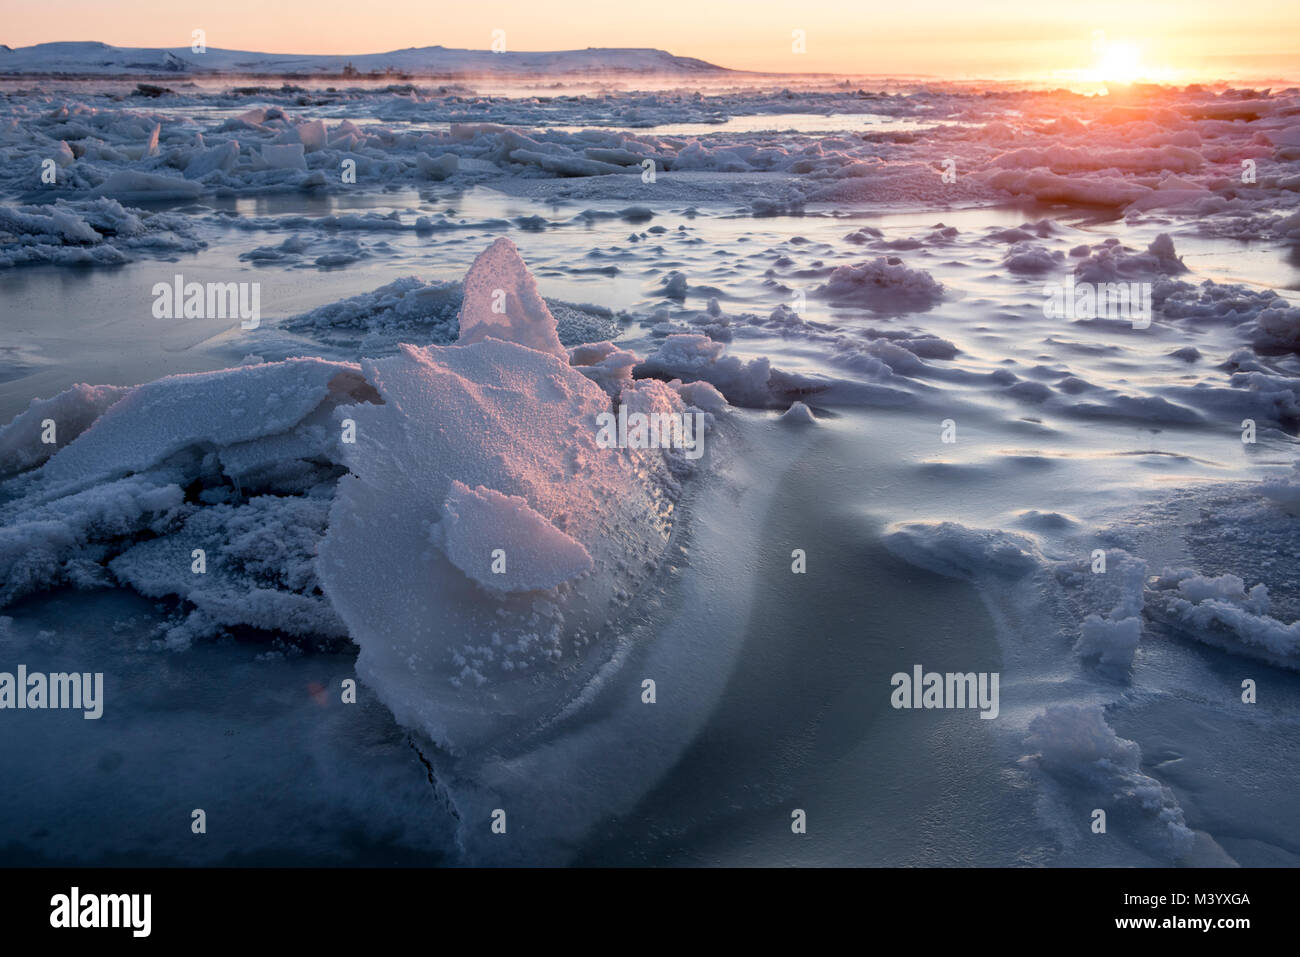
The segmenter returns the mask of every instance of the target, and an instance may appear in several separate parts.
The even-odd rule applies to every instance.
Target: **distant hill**
[[[502,52],[454,49],[435,46],[353,56],[277,54],[210,48],[199,54],[186,47],[168,49],[119,47],[92,41],[47,43],[13,49],[0,45],[0,75],[72,74],[110,76],[114,75],[351,76],[365,77],[374,74],[399,74],[414,77],[472,75],[503,72],[518,75],[704,73],[732,72],[698,59],[676,56],[657,49],[590,48],[582,50],[547,52]]]

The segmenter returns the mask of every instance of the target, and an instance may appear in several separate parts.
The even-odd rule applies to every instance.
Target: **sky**
[[[1220,64],[1260,65],[1300,62],[1300,4],[1292,0],[1257,0],[1238,4],[1200,0],[1094,0],[1086,3],[1049,0],[911,0],[905,3],[877,3],[861,0],[803,0],[799,3],[746,0],[480,0],[470,3],[435,0],[384,0],[374,5],[351,0],[226,0],[198,3],[181,0],[62,0],[54,8],[24,0],[0,0],[0,42],[16,47],[57,40],[97,40],[121,46],[188,47],[194,29],[204,29],[209,47],[283,53],[359,54],[430,45],[476,49],[489,48],[494,30],[504,30],[507,50],[559,50],[592,47],[653,47],[739,69],[766,71],[962,75],[1048,75],[1087,70],[1104,61],[1125,72],[1148,72],[1153,79],[1217,68]],[[795,31],[803,31],[804,52],[796,52]]]

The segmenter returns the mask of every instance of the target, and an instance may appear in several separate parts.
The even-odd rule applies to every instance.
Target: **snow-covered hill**
[[[415,76],[456,76],[491,72],[524,75],[619,73],[727,73],[723,67],[653,49],[590,48],[582,50],[546,52],[502,52],[426,47],[352,56],[334,55],[277,54],[209,48],[199,54],[186,47],[168,49],[119,47],[93,41],[48,43],[14,49],[0,46],[0,74],[67,74],[88,75],[183,74],[215,74],[259,76],[296,75],[363,75],[393,73]]]

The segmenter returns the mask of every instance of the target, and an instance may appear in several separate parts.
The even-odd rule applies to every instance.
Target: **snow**
[[[43,494],[79,488],[156,467],[170,457],[195,447],[223,447],[287,431],[324,403],[364,394],[369,390],[354,365],[311,359],[295,359],[210,373],[168,377],[137,387],[118,400],[90,427],[65,446],[26,481]]]
[[[1117,243],[1104,243],[1090,249],[1087,256],[1074,266],[1074,274],[1081,282],[1107,283],[1138,278],[1150,278],[1175,275],[1188,271],[1176,252],[1172,238],[1166,233],[1160,233],[1149,245],[1145,251],[1137,254]]]
[[[908,523],[892,528],[883,539],[886,547],[907,561],[943,575],[966,576],[977,574],[1023,575],[1038,567],[1037,547],[1030,539],[1016,533],[988,530],[971,529],[952,522],[936,523]]]
[[[239,161],[240,149],[238,141],[233,139],[207,149],[196,150],[183,170],[185,178],[201,180],[216,172],[229,173]]]
[[[425,665],[413,678],[445,695],[559,661],[573,642],[584,643],[635,593],[665,546],[672,500],[694,467],[678,450],[601,448],[596,441],[599,414],[610,410],[610,395],[573,364],[531,276],[509,240],[498,240],[480,254],[465,278],[458,339],[453,345],[403,346],[390,359],[366,359],[360,364],[301,358],[168,378],[131,388],[80,386],[36,403],[1,432],[10,497],[0,509],[7,599],[66,581],[84,585],[122,582],[151,597],[174,596],[187,608],[168,633],[167,645],[182,649],[195,639],[239,626],[317,638],[350,635],[362,648],[362,664],[394,710],[448,742],[480,733],[433,715],[390,643],[417,641]],[[683,394],[720,415],[726,405],[709,385],[633,383],[627,373],[638,359],[607,342],[574,349],[574,362],[615,360],[605,382],[631,410],[684,412]],[[429,295],[444,308],[455,300],[446,287],[401,281],[370,296],[337,306],[317,319],[328,326],[356,322],[377,310],[423,316]],[[377,619],[366,589],[408,589]],[[63,431],[56,452],[38,442],[42,420],[54,417]],[[193,549],[203,548],[207,570],[190,569]],[[495,549],[503,549],[501,574],[493,572]]]
[[[356,420],[357,444],[341,448],[350,473],[340,478],[319,560],[322,587],[361,650],[357,667],[400,719],[454,750],[489,741],[499,723],[487,715],[529,708],[538,691],[510,690],[509,677],[540,670],[568,656],[576,636],[595,637],[645,578],[667,541],[666,506],[677,487],[663,451],[600,448],[595,441],[598,414],[610,410],[609,396],[570,362],[551,316],[512,244],[500,239],[479,255],[466,277],[459,338],[454,345],[402,346],[395,357],[362,361],[361,372],[381,401],[343,408],[335,414]],[[506,564],[500,576],[490,570],[498,547]],[[490,309],[498,289],[506,318]],[[615,351],[594,348],[590,357]]]
[[[194,511],[173,531],[129,547],[108,564],[115,577],[147,597],[179,597],[194,609],[168,632],[166,645],[178,651],[197,639],[238,625],[318,639],[346,637],[346,632],[327,599],[320,594],[315,568],[315,551],[323,535],[329,508],[328,497],[254,496],[238,504],[217,504]],[[202,575],[191,572],[192,550],[205,549],[206,569]]]
[[[493,181],[506,191],[541,191],[538,179],[582,182],[572,197],[651,204],[674,198],[740,203],[754,216],[798,215],[819,204],[965,204],[1031,197],[1043,202],[1120,209],[1130,216],[1176,209],[1213,220],[1211,228],[1239,228],[1243,220],[1283,237],[1294,231],[1296,193],[1284,170],[1290,126],[1277,126],[1293,105],[1288,93],[1271,94],[1236,122],[1210,117],[1238,107],[1197,89],[1150,91],[1141,122],[1105,100],[1046,92],[1003,93],[996,109],[957,87],[869,97],[840,90],[773,91],[740,88],[709,93],[605,91],[561,101],[468,95],[464,89],[407,84],[374,92],[338,87],[314,104],[290,90],[261,89],[252,109],[246,96],[189,90],[148,100],[148,109],[126,110],[110,98],[90,96],[83,102],[46,97],[47,110],[30,111],[21,100],[9,103],[11,164],[0,183],[30,182],[32,168],[52,157],[60,168],[58,187],[65,199],[104,194],[128,201],[193,198],[207,190],[344,192],[441,181]],[[637,70],[655,63],[696,77],[694,62],[649,51],[577,51],[557,54],[479,53],[433,49],[375,55],[425,68],[443,58],[443,76],[478,58],[494,77],[559,64],[609,59],[608,70]],[[813,136],[725,130],[727,119],[792,113],[854,118],[869,112],[908,129],[855,136]],[[87,70],[117,70],[114,48],[72,44],[0,53],[0,61],[58,70],[61,55],[76,55]],[[174,51],[184,69],[261,70],[271,75],[295,59],[210,50],[200,55]],[[961,173],[953,182],[936,172],[935,155],[962,156]],[[1242,189],[1240,158],[1253,156],[1261,165],[1258,182]],[[347,58],[301,58],[301,72],[347,63]],[[723,126],[717,133],[672,134],[672,126]],[[358,180],[351,185],[338,174],[344,160],[354,162]],[[1054,122],[1064,109],[1090,121],[1076,126]],[[999,119],[998,109],[1015,107],[1015,127]],[[652,160],[658,179],[642,182],[644,161]],[[340,104],[355,118],[338,119]]]
[[[727,401],[721,392],[710,383],[702,381],[683,383],[679,380],[675,379],[670,383],[688,406],[716,416],[727,410]]]
[[[1256,658],[1283,667],[1300,670],[1300,620],[1287,624],[1269,615],[1270,601],[1267,587],[1261,582],[1246,592],[1244,580],[1232,573],[1209,578],[1187,568],[1166,569],[1153,586],[1152,604],[1154,613],[1165,623],[1174,626],[1202,642]]]
[[[1082,622],[1080,638],[1075,647],[1076,652],[1083,657],[1096,657],[1102,665],[1124,668],[1131,667],[1142,631],[1142,621],[1136,616],[1119,619],[1103,618],[1097,615],[1090,615]]]
[[[0,478],[6,478],[41,465],[63,445],[80,435],[114,403],[130,390],[126,388],[113,386],[92,386],[81,383],[49,399],[34,399],[27,410],[0,429]],[[54,442],[42,442],[41,437],[47,421],[53,421],[55,428]]]
[[[1260,491],[1263,496],[1291,515],[1300,515],[1300,466],[1298,466],[1291,475],[1276,479],[1267,480],[1261,483]]]
[[[616,398],[622,393],[624,387],[632,382],[633,370],[640,360],[634,352],[618,348],[613,342],[605,341],[575,347],[569,351],[569,361],[571,365],[598,385],[609,395]]]
[[[327,304],[282,321],[280,329],[310,337],[315,344],[339,347],[356,357],[391,354],[399,343],[447,345],[457,340],[464,293],[463,281],[423,281],[415,277],[403,277],[376,289]],[[552,298],[542,300],[546,309],[554,317],[560,342],[570,345],[603,341],[616,334],[617,328],[610,310],[590,305],[581,305]],[[312,247],[306,241],[292,237],[275,248],[276,256],[271,256],[271,250],[263,250],[255,260],[292,259]],[[258,348],[264,353],[274,351],[276,331],[265,327],[259,332],[269,340]],[[283,348],[302,348],[297,340]]]
[[[191,225],[181,216],[171,213],[146,211],[127,208],[114,199],[68,200],[60,198],[46,205],[0,206],[0,237],[5,241],[0,253],[0,268],[39,263],[115,265],[131,261],[141,253],[153,255],[195,251],[206,244],[194,238]]]
[[[455,479],[444,505],[444,518],[435,528],[436,538],[454,565],[485,588],[509,592],[521,592],[550,589],[592,569],[592,557],[582,544],[556,527],[527,504],[522,496],[507,496],[482,486],[471,489]],[[494,556],[500,550],[503,565],[500,572],[493,570]],[[484,548],[488,543],[496,546],[489,551]]]
[[[221,567],[222,540],[213,527],[269,526],[264,518],[230,517],[217,520],[186,500],[185,489],[203,485],[202,504],[239,502],[239,482],[280,494],[301,494],[338,474],[322,461],[337,460],[338,431],[321,427],[319,411],[344,400],[374,396],[352,365],[300,359],[201,374],[169,376],[134,388],[77,386],[49,400],[38,401],[3,432],[9,470],[26,469],[7,483],[7,496],[0,508],[0,577],[6,584],[0,596],[5,601],[65,582],[91,588],[112,583],[108,568],[146,593],[191,596],[204,629],[190,623],[193,634],[210,634],[224,624],[241,623],[306,633],[338,631],[326,606],[309,598],[308,604],[320,607],[305,619],[290,591],[260,598],[241,612],[241,580],[196,587],[189,559],[197,538],[212,541],[214,573]],[[52,416],[64,433],[56,452],[45,459],[23,447],[37,439],[31,425]],[[303,514],[288,504],[280,540],[294,539]],[[250,506],[262,516],[272,513],[271,502]],[[287,614],[282,623],[275,616],[276,607]],[[143,535],[153,540],[130,547]]]
[[[436,158],[422,152],[417,154],[417,164],[421,171],[430,179],[439,181],[447,179],[459,170],[460,158],[457,154],[449,152],[441,154]]]
[[[1147,563],[1123,550],[1105,549],[1105,574],[1096,574],[1090,562],[1060,565],[1055,570],[1056,579],[1080,596],[1078,600],[1087,607],[1101,609],[1086,615],[1081,624],[1079,637],[1074,647],[1074,652],[1084,659],[1095,659],[1101,668],[1116,678],[1124,678],[1132,667],[1143,629],[1142,617],[1145,605],[1144,584],[1148,569]]]
[[[302,143],[291,143],[279,145],[271,144],[263,145],[260,150],[260,158],[265,168],[278,170],[283,169],[307,170],[307,166]]]
[[[862,306],[875,312],[890,314],[925,311],[938,305],[943,300],[943,286],[925,271],[908,267],[896,256],[878,258],[855,266],[841,266],[832,272],[827,282],[816,290],[817,294],[828,299]]]
[[[1294,765],[1285,719],[1298,651],[1296,423],[1300,421],[1300,315],[1286,257],[1299,233],[1294,90],[1138,89],[1110,97],[925,83],[877,93],[813,82],[789,91],[739,87],[499,95],[468,85],[227,89],[214,77],[172,93],[122,97],[58,78],[0,100],[0,265],[110,265],[122,268],[5,270],[6,303],[20,332],[1,354],[0,599],[15,615],[76,613],[105,594],[147,602],[162,623],[130,634],[141,648],[278,655],[302,648],[339,652],[426,755],[444,799],[469,821],[508,801],[532,832],[507,851],[463,825],[459,852],[474,860],[565,860],[595,822],[646,813],[639,800],[675,763],[705,721],[768,729],[763,661],[796,645],[806,697],[839,693],[816,668],[867,674],[835,658],[859,621],[908,635],[928,663],[955,648],[1002,674],[1003,706],[972,788],[983,806],[1032,779],[1030,816],[1013,820],[1032,861],[1131,865],[1207,859],[1290,862],[1282,789],[1225,795],[1239,768]],[[249,332],[146,320],[149,277],[200,250],[203,269],[265,282],[265,321]],[[1043,314],[1046,281],[1150,283],[1151,324]],[[596,416],[618,411],[704,415],[705,453],[601,447]],[[829,640],[812,644],[751,595],[803,606],[809,583]],[[1237,672],[1267,681],[1259,709],[1238,707]],[[643,670],[673,706],[647,709],[635,689]],[[1112,841],[1086,836],[1093,807],[1112,812]],[[809,548],[809,578],[786,573],[793,547]],[[787,782],[755,757],[758,791]],[[754,647],[731,696],[729,662]],[[860,753],[887,753],[894,738],[866,737]],[[1050,204],[1024,221],[1018,198]],[[1243,419],[1258,427],[1258,444],[1242,444]],[[45,419],[57,422],[57,444],[41,442]],[[956,158],[957,181],[943,180],[942,158]],[[1223,821],[1258,819],[1241,834]]]
[[[651,49],[589,48],[581,51],[531,52],[450,49],[438,46],[397,50],[385,53],[346,55],[273,54],[206,47],[201,53],[187,47],[166,49],[122,47],[88,41],[44,43],[26,47],[0,49],[0,73],[25,75],[57,73],[76,74],[205,74],[268,76],[280,74],[313,74],[340,76],[349,64],[361,73],[392,71],[420,76],[443,76],[502,71],[507,73],[553,75],[558,73],[613,72],[654,73],[673,71],[692,73],[726,73],[720,68],[704,62]]]
[[[91,196],[102,196],[128,201],[155,200],[185,200],[197,198],[203,192],[199,185],[182,178],[133,170],[118,170],[111,173],[103,183],[91,192]]]
[[[1150,188],[1115,177],[1100,178],[1067,177],[1042,169],[1024,170],[1013,169],[998,172],[988,177],[987,182],[994,188],[1018,196],[1028,196],[1043,203],[1065,203],[1085,206],[1126,207],[1137,202],[1149,194]]]
[[[1184,813],[1170,789],[1141,771],[1142,753],[1137,743],[1119,737],[1107,723],[1101,707],[1069,704],[1050,707],[1030,723],[1026,743],[1035,753],[1029,758],[1047,773],[1083,788],[1082,803],[1091,798],[1109,815],[1108,828],[1125,825],[1131,817],[1144,822],[1149,834],[1148,839],[1172,861],[1182,857],[1192,849],[1193,835],[1185,822]]]
[[[492,677],[527,670],[563,656],[562,632],[596,632],[617,604],[617,593],[632,593],[646,561],[662,549],[666,533],[657,505],[664,493],[638,452],[597,448],[595,416],[610,407],[604,392],[556,356],[509,341],[486,339],[466,345],[403,349],[398,356],[362,363],[366,378],[376,386],[384,402],[346,410],[358,423],[358,443],[346,451],[350,472],[340,483],[320,561],[324,587],[361,650],[357,668],[402,721],[421,728],[448,747],[464,747],[491,736],[494,725],[480,711],[499,709],[505,700],[492,694],[473,706],[462,695]],[[454,482],[524,499],[532,512],[587,549],[596,573],[576,584],[569,600],[538,622],[529,596],[503,606],[505,618],[462,596],[463,573],[421,541],[442,515]],[[491,541],[477,542],[481,562],[490,559]],[[470,545],[452,536],[454,554],[464,556]],[[351,556],[369,554],[373,560],[359,565]]]
[[[560,342],[555,322],[537,290],[535,282],[520,258],[517,249],[509,239],[500,238],[476,258],[465,279],[463,300],[459,316],[459,342],[467,345],[493,338],[517,342],[530,348],[556,355],[567,361],[568,354]]]
[[[678,333],[666,336],[657,350],[649,355],[634,368],[634,375],[678,379],[686,383],[705,382],[713,386],[732,404],[764,408],[791,394],[803,391],[818,391],[818,385],[802,378],[773,369],[768,358],[758,358],[746,361],[726,353],[726,346],[703,335]]]
[[[117,543],[143,533],[166,531],[179,515],[185,497],[175,472],[124,478],[45,502],[36,497],[6,503],[0,507],[0,602],[7,604],[30,593],[66,583],[95,588],[110,583],[100,564]]]
[[[1120,170],[1135,172],[1153,172],[1167,170],[1186,173],[1200,169],[1205,163],[1204,157],[1197,150],[1169,144],[1159,148],[1100,150],[1065,146],[1057,144],[1043,149],[1024,148],[1011,151],[996,158],[992,165],[1006,168],[1031,170],[1041,168],[1057,171]]]
[[[811,409],[804,403],[796,401],[781,415],[781,421],[789,425],[800,426],[815,424],[816,421]]]

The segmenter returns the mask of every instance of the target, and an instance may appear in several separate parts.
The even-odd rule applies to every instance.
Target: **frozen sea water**
[[[121,589],[38,593],[9,605],[4,658],[43,670],[104,670],[115,707],[102,723],[21,715],[32,732],[5,746],[8,815],[0,839],[14,861],[318,862],[569,861],[604,863],[1119,865],[1296,863],[1296,673],[1252,656],[1237,634],[1201,634],[1153,588],[1130,666],[1115,674],[1075,650],[1087,615],[1115,619],[1167,565],[1266,583],[1280,624],[1297,619],[1294,515],[1259,498],[1255,482],[1285,479],[1295,458],[1298,364],[1284,337],[1300,271],[1283,226],[1294,192],[1271,181],[1268,197],[1120,215],[1106,167],[1079,172],[1077,154],[1046,158],[1053,170],[1092,182],[1100,204],[1053,205],[1049,189],[942,193],[938,165],[959,137],[974,136],[981,162],[1052,142],[1032,103],[985,108],[935,94],[837,123],[801,98],[782,115],[762,96],[695,106],[602,94],[562,108],[504,97],[482,109],[546,144],[591,126],[684,140],[653,184],[633,174],[555,176],[534,165],[461,170],[443,181],[396,173],[363,189],[260,188],[254,177],[212,185],[190,201],[122,201],[168,217],[171,238],[107,267],[56,261],[1,270],[0,420],[81,382],[121,386],[304,354],[350,362],[454,342],[460,280],[486,245],[504,234],[519,248],[568,345],[606,337],[646,362],[642,374],[710,380],[732,401],[725,450],[680,501],[670,549],[609,644],[573,665],[553,718],[466,754],[443,748],[401,707],[404,728],[364,685],[358,710],[338,705],[338,682],[354,673],[355,647],[239,628],[176,653],[158,650],[177,608]],[[889,677],[918,663],[942,671],[1001,672],[1001,716],[889,708]],[[1155,321],[1071,320],[1043,314],[1045,284],[1110,271],[1157,287]],[[462,105],[375,93],[302,109],[302,118],[357,126],[416,137],[449,135]],[[153,318],[150,289],[180,272],[187,281],[260,282],[262,325]],[[1272,143],[1258,159],[1286,176],[1295,133],[1281,104],[1247,119],[1188,120],[1217,172],[1189,174],[1222,200],[1230,188],[1216,182],[1256,131]],[[1180,154],[1135,154],[1153,134],[1136,127],[1104,142],[1128,190],[1151,189]],[[158,105],[177,143],[245,113],[252,104],[174,99]],[[1113,595],[1082,572],[1098,547],[1146,564]],[[857,157],[817,187],[789,158],[812,144]],[[1141,755],[1126,773],[1100,774],[1089,756],[1131,754],[1086,722],[1089,707]],[[504,848],[487,829],[489,811],[505,804],[522,838]],[[1086,823],[1098,801],[1113,809],[1113,840],[1095,840]],[[206,806],[214,823],[204,845],[189,840],[189,809]],[[799,427],[778,417],[798,399],[816,420]],[[908,140],[944,121],[928,155]],[[659,679],[652,711],[638,697],[642,677]],[[708,359],[708,342],[745,364],[734,369]],[[808,835],[790,834],[793,808],[807,810]],[[791,550],[807,550],[808,574],[790,574]],[[1240,702],[1242,679],[1259,683],[1259,704]],[[374,295],[407,276],[429,286]],[[11,92],[7,108],[26,118],[30,99]],[[1256,421],[1257,442],[1241,442],[1242,420]],[[40,199],[13,183],[9,203]],[[1032,726],[1057,735],[1035,751]],[[265,98],[295,114],[292,95]],[[14,133],[7,148],[38,153]]]

